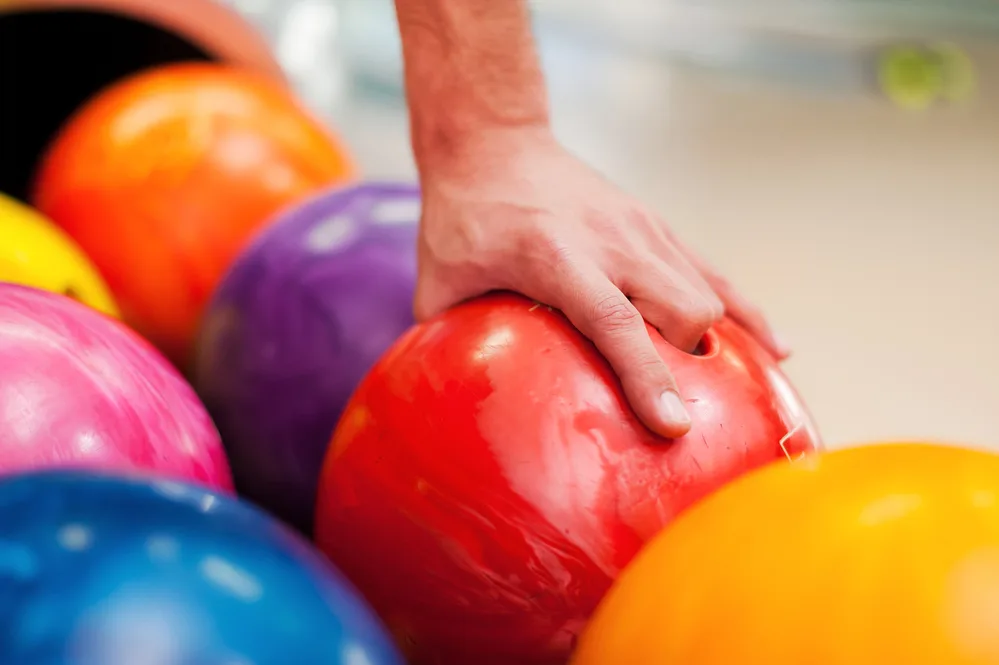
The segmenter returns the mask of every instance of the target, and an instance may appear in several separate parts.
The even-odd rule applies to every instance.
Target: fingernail
[[[675,391],[667,390],[660,396],[662,415],[665,421],[674,424],[686,424],[690,422],[690,418],[679,395]]]

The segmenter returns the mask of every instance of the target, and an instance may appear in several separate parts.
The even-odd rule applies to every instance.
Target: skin
[[[529,11],[524,0],[395,0],[402,39],[412,141],[424,198],[415,311],[418,320],[429,318],[459,302],[493,290],[513,290],[560,310],[592,341],[616,371],[635,414],[653,431],[670,439],[684,435],[691,425],[676,382],[651,342],[644,321],[655,327],[670,344],[691,352],[709,327],[726,314],[744,326],[780,360],[789,355],[758,309],[738,294],[731,284],[679,240],[658,216],[572,155],[553,137],[545,83],[531,32]]]

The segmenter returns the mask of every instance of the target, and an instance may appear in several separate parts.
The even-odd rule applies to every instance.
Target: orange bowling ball
[[[125,320],[179,365],[185,365],[198,319],[218,280],[250,236],[278,210],[326,186],[352,178],[356,171],[344,146],[294,99],[282,84],[257,72],[212,64],[180,64],[153,69],[114,84],[88,102],[67,122],[42,162],[35,189],[35,205],[72,235],[98,266],[118,300]]]
[[[742,478],[694,507],[651,542],[617,580],[582,637],[572,665],[984,665],[999,665],[999,455],[953,447],[923,444],[894,444],[848,449],[804,458],[793,464],[776,464]]]

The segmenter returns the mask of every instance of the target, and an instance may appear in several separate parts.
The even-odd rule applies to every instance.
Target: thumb
[[[461,300],[440,280],[419,276],[414,296],[413,311],[415,319],[420,322],[433,318]]]
[[[431,261],[420,265],[415,289],[413,310],[416,321],[424,321],[441,313],[454,305],[483,293],[486,289],[478,288],[480,281],[457,273],[461,271],[448,271],[441,269],[437,263]]]
[[[674,378],[653,344],[643,317],[623,293],[598,271],[581,277],[563,291],[561,302],[555,304],[580,331],[591,340],[616,372],[631,406],[641,421],[655,433],[668,438],[677,438],[689,432],[691,423]]]

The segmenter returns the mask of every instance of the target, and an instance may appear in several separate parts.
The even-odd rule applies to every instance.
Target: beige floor
[[[553,72],[552,88],[559,132],[570,146],[658,210],[763,306],[796,350],[786,369],[805,397],[830,445],[899,438],[940,439],[999,449],[999,98],[999,46],[980,52],[983,95],[974,107],[915,114],[900,111],[878,97],[807,93],[768,84],[725,81],[714,76],[638,61],[600,62],[579,79]],[[400,108],[353,100],[337,111],[338,121],[372,176],[411,176],[413,169],[407,146],[405,116]]]
[[[834,102],[798,100],[777,94],[706,91],[694,81],[677,84],[691,104],[673,115],[662,135],[662,156],[653,168],[662,186],[646,180],[641,189],[699,246],[767,309],[777,327],[795,344],[796,354],[787,369],[805,396],[830,444],[900,437],[940,438],[999,447],[999,154],[999,109],[992,107],[992,114],[909,117],[880,104],[840,106]]]

